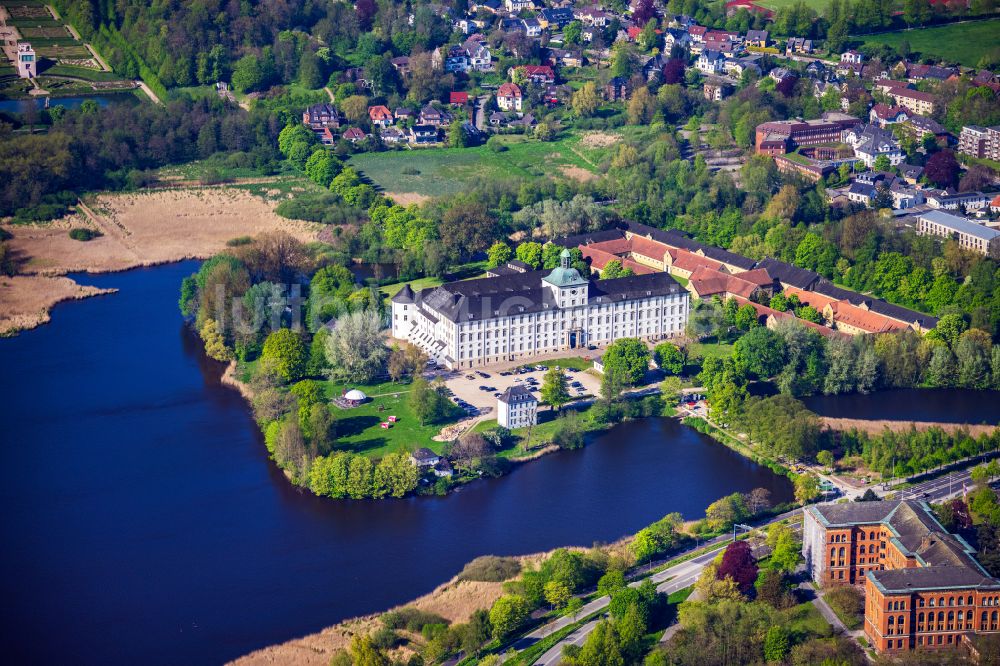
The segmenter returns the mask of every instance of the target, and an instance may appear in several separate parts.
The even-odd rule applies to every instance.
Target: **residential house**
[[[738,79],[747,71],[752,71],[759,77],[762,73],[762,69],[760,65],[761,55],[755,54],[733,59],[726,59],[724,66],[726,74]]]
[[[537,417],[538,399],[524,386],[515,384],[504,391],[497,399],[497,421],[500,426],[512,430],[537,425]]]
[[[874,185],[856,181],[852,183],[846,194],[848,199],[852,202],[862,204],[866,206],[871,206],[872,202],[875,198],[876,194],[876,188]]]
[[[531,0],[504,0],[504,4],[508,13],[515,14],[525,11],[532,11],[535,7],[535,3]]]
[[[507,74],[513,79],[515,70],[521,70],[524,74],[528,81],[536,85],[547,85],[554,84],[556,78],[555,73],[551,66],[545,65],[521,65],[516,67],[512,67]]]
[[[438,128],[432,125],[414,125],[409,132],[409,142],[414,145],[431,144],[438,142]]]
[[[456,106],[463,106],[469,103],[469,97],[467,92],[452,91],[449,95],[449,104]]]
[[[938,146],[945,147],[955,143],[955,137],[941,124],[929,117],[915,114],[911,114],[906,124],[914,131],[916,136],[921,138],[927,135],[933,135]],[[997,150],[998,157],[1000,155],[1000,146]]]
[[[720,52],[706,49],[699,56],[696,62],[696,68],[704,74],[715,75],[723,73],[726,59]]]
[[[877,102],[871,109],[869,115],[870,122],[884,128],[889,125],[907,121],[909,118],[907,110],[900,106],[891,106]]]
[[[572,8],[564,7],[562,8],[547,8],[543,9],[538,13],[537,18],[545,29],[563,28],[574,20]]]
[[[813,41],[810,39],[795,37],[791,37],[787,39],[785,52],[786,56],[797,54],[811,54],[814,49]]]
[[[355,127],[350,127],[343,134],[344,139],[352,143],[356,143],[367,138],[367,136],[365,132],[359,128]]]
[[[708,28],[704,26],[696,25],[691,24],[688,28],[687,31],[692,42],[696,44],[703,44],[705,36],[708,32]]]
[[[924,173],[924,167],[905,163],[898,165],[898,170],[900,175],[905,182],[911,185],[916,185]]]
[[[927,205],[933,208],[952,210],[958,210],[963,208],[970,211],[986,208],[989,202],[989,198],[981,192],[958,192],[951,188],[944,190],[930,191],[925,194]]]
[[[413,120],[417,115],[412,109],[404,107],[397,107],[394,111],[394,116],[397,122],[404,122],[409,120]]]
[[[549,60],[553,65],[563,67],[581,67],[584,63],[584,59],[583,52],[579,50],[571,50],[550,48],[548,51]]]
[[[429,125],[438,127],[450,124],[452,116],[448,113],[429,104],[421,109],[419,118],[419,122],[424,125]]]
[[[574,9],[573,15],[575,19],[580,20],[585,26],[602,28],[606,27],[608,20],[608,14],[604,11],[595,7],[588,7],[586,8]]]
[[[387,127],[379,132],[379,135],[384,144],[397,144],[405,142],[407,139],[407,135],[400,129],[396,127]]]
[[[368,112],[370,120],[373,126],[384,128],[391,126],[394,122],[394,118],[392,113],[386,106],[380,105],[369,107]]]
[[[705,99],[711,101],[720,101],[733,93],[733,86],[725,80],[709,77],[703,85],[703,94]]]
[[[604,87],[604,98],[611,102],[627,100],[631,94],[631,85],[628,79],[621,77],[613,77]]]
[[[490,72],[494,69],[492,57],[492,53],[488,46],[481,43],[477,45],[470,45],[466,51],[468,58],[468,66],[472,71],[485,72]]]
[[[855,156],[861,159],[867,167],[872,168],[876,159],[883,156],[888,158],[890,164],[894,166],[903,162],[904,155],[899,143],[890,130],[884,129],[875,124],[861,124],[844,130],[841,136],[842,141],[854,149]]]
[[[855,50],[849,50],[840,54],[840,62],[852,64],[861,64],[864,62],[864,58],[863,54]]]
[[[522,22],[524,28],[524,32],[527,37],[538,37],[542,35],[543,27],[537,19],[533,18],[529,18],[527,19],[523,19]]]
[[[390,63],[396,72],[402,77],[408,76],[411,70],[410,67],[410,58],[406,55],[390,59]]]
[[[330,127],[325,127],[317,133],[319,137],[321,144],[325,146],[335,146],[337,139],[337,135],[333,133]]]
[[[419,468],[432,467],[436,465],[441,461],[441,457],[436,454],[428,448],[422,447],[413,451],[410,455],[410,461]]]
[[[663,37],[664,41],[664,52],[670,53],[675,47],[686,51],[690,49],[691,43],[691,36],[685,31],[671,28],[664,31]]]
[[[654,81],[661,80],[663,75],[663,70],[669,58],[660,53],[647,59],[642,68],[643,73],[648,81]]]
[[[339,129],[341,118],[339,111],[331,104],[315,104],[307,108],[303,113],[303,123],[315,132],[321,132],[324,128]]]
[[[767,30],[748,30],[745,40],[746,47],[765,48],[768,46],[769,34]]]
[[[499,87],[496,96],[497,106],[504,111],[521,111],[522,107],[522,92],[520,88],[517,84],[506,82]]]

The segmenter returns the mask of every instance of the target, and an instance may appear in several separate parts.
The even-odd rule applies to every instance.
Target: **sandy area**
[[[619,142],[622,138],[620,135],[598,131],[592,131],[584,134],[581,138],[580,142],[583,146],[597,148],[610,146]]]
[[[116,289],[103,289],[91,286],[83,286],[66,277],[39,276],[16,276],[12,278],[0,277],[0,335],[8,335],[19,330],[29,329],[48,322],[50,318],[49,311],[56,304],[63,301],[81,299],[100,294],[115,293]]]
[[[385,195],[394,201],[397,205],[404,206],[408,206],[412,204],[421,204],[430,199],[429,196],[413,192],[385,192]]]
[[[959,430],[963,430],[974,436],[991,432],[999,426],[978,424],[980,425],[907,421],[877,420],[868,420],[841,418],[821,417],[821,421],[827,427],[834,430],[856,430],[874,434],[880,433],[887,429],[894,431],[908,430],[912,427],[921,430],[937,427],[949,433]]]
[[[586,182],[597,178],[597,175],[583,168],[575,166],[563,166],[559,169],[566,177],[581,182]]]
[[[379,614],[349,620],[311,635],[259,650],[230,663],[240,666],[253,666],[277,664],[295,666],[327,666],[334,651],[348,647],[352,636],[369,634],[380,626]],[[488,609],[503,592],[502,583],[471,582],[467,581],[458,582],[453,579],[425,596],[405,605],[440,615],[453,623],[465,623],[475,610]],[[541,557],[537,555],[519,559],[523,562],[536,561]]]
[[[108,272],[193,258],[206,258],[223,249],[227,240],[241,236],[251,236],[268,231],[283,230],[304,241],[315,240],[319,225],[282,218],[273,212],[274,205],[244,190],[224,188],[153,191],[116,195],[102,195],[88,205],[80,205],[76,214],[45,225],[31,226],[20,225],[3,227],[14,236],[8,242],[13,251],[25,260],[19,271],[27,276],[60,275],[73,271]],[[0,322],[19,320],[28,323],[37,318],[38,310],[68,297],[65,281],[17,280],[0,295]],[[102,236],[86,243],[69,238],[68,230],[75,227],[87,227],[101,231]],[[89,295],[78,291],[74,297]]]

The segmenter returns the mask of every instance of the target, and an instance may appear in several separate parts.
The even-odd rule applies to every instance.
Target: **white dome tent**
[[[344,396],[345,399],[354,402],[362,402],[368,399],[365,393],[357,389],[352,389],[347,392]]]

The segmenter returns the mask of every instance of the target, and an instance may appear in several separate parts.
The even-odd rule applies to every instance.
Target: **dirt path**
[[[871,434],[878,434],[887,429],[896,432],[912,429],[923,430],[933,428],[939,428],[949,433],[963,430],[974,436],[993,432],[1000,426],[979,424],[938,423],[932,422],[880,420],[868,420],[843,418],[821,417],[822,423],[829,429],[842,431],[855,430],[861,431]]]
[[[161,100],[158,97],[149,87],[145,82],[140,79],[137,79],[136,82],[139,87],[143,90],[154,103],[158,104],[162,104]]]

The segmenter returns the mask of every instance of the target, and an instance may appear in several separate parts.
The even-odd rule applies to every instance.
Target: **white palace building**
[[[655,341],[683,335],[689,315],[689,293],[666,272],[590,281],[570,266],[570,252],[563,250],[560,268],[534,271],[515,262],[493,270],[490,277],[449,283],[415,292],[407,284],[392,298],[391,319],[393,337],[411,342],[427,352],[431,359],[452,369],[507,362],[568,349],[605,344],[626,336]]]

